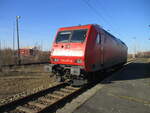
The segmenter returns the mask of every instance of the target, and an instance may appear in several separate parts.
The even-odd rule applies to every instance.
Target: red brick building
[[[36,47],[24,47],[26,48],[21,48],[19,51],[21,56],[32,56],[36,55],[37,50]]]

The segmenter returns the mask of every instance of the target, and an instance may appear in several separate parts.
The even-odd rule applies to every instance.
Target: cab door
[[[100,39],[101,39],[100,43],[101,47],[100,45],[101,57],[100,55],[101,62],[101,66],[103,69],[104,65],[104,49],[105,45],[104,47],[105,34],[104,33],[100,33]]]
[[[96,55],[97,61],[96,60],[97,68],[99,70],[103,69],[104,59],[104,36],[99,32],[98,31],[96,38]]]
[[[96,61],[95,64],[96,62],[96,66],[99,70],[101,67],[101,49],[100,51],[101,47],[101,44],[100,46],[101,41],[100,34],[98,31],[96,37],[96,43],[95,41],[96,45],[95,43],[96,47],[96,52],[95,50],[96,54],[95,52],[96,56],[95,55],[96,60],[95,58]]]

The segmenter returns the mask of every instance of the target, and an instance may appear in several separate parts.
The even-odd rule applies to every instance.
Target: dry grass
[[[150,62],[150,57],[148,60],[149,64]]]
[[[44,68],[43,70],[44,65],[35,65],[31,66],[20,66],[14,67],[10,69],[8,68],[6,69],[2,72],[0,72],[0,99],[8,97],[13,95],[16,94],[26,91],[33,90],[35,88],[37,88],[43,86],[47,86],[54,83],[54,81],[53,77],[50,77],[50,73],[48,73],[44,72]]]
[[[7,48],[9,49],[6,49],[0,50],[0,68],[2,64],[3,65],[17,64],[17,51],[12,51],[14,50]],[[21,56],[21,63],[28,63],[43,62],[48,62],[49,60],[49,56],[50,56],[49,52],[39,51],[37,51],[36,54],[37,55],[31,56],[32,55],[28,56]]]

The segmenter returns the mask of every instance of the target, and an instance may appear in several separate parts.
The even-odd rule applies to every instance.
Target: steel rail
[[[14,64],[2,65],[2,67],[7,67],[20,66],[25,66],[32,65],[45,64],[49,64],[51,62],[35,62],[31,63],[23,63],[19,65],[18,64]]]
[[[61,88],[68,86],[68,82],[63,82],[65,83],[62,83],[50,88],[42,90],[38,92],[24,97],[20,99],[15,100],[9,103],[7,103],[3,105],[0,106],[0,113],[7,112],[9,112],[15,109],[19,106],[21,106],[35,99],[38,99],[40,97],[45,96],[45,95],[55,91]]]

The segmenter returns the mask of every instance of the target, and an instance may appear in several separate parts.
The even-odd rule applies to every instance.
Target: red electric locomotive
[[[94,24],[89,24],[91,25],[84,25],[69,27],[60,28],[58,31],[54,41],[52,47],[50,59],[51,59],[51,63],[49,67],[49,70],[55,74],[59,80],[72,79],[70,80],[77,81],[86,81],[94,75],[89,73],[110,68],[117,65],[122,65],[127,62],[127,46],[120,40],[116,38],[112,35],[99,26]]]

